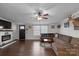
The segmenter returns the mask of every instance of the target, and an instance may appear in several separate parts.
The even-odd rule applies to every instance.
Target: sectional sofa
[[[61,34],[56,34],[59,36],[54,38],[54,42],[52,48],[55,52],[57,54],[55,55],[62,56],[79,56],[79,38],[74,38],[74,37]]]

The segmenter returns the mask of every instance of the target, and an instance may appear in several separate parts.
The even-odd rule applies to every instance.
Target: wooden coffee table
[[[53,41],[54,43],[53,38],[44,38],[42,42],[40,43],[44,43],[44,47],[45,45],[45,43],[49,43],[52,48],[52,45]]]

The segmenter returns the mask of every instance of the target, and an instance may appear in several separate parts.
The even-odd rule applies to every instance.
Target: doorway
[[[25,25],[19,25],[19,40],[25,40]]]

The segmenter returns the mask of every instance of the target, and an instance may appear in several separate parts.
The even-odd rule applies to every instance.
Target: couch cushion
[[[63,41],[67,43],[71,43],[71,41],[72,37],[64,35],[63,36]]]
[[[78,45],[79,48],[79,38],[72,38],[71,44],[75,46],[76,45]]]
[[[55,46],[58,48],[64,48],[64,41],[63,41],[59,39],[54,39]]]
[[[65,35],[61,34],[60,33],[58,39],[59,37],[59,39],[64,41],[66,43],[71,43],[71,41],[72,37],[70,36]]]
[[[79,38],[73,38],[73,37],[60,34],[57,40],[57,38],[54,39],[54,45],[56,49],[56,54],[59,55],[65,55],[68,56],[66,55],[70,56],[74,56],[75,54],[75,56],[79,55]]]

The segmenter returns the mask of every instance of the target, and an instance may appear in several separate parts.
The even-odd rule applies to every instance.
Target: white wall
[[[14,37],[15,39],[19,39],[19,26],[20,25],[16,24],[16,29],[14,33]]]
[[[48,28],[48,32],[51,33],[59,33],[60,28],[59,30],[57,27],[58,24],[49,24]],[[56,26],[54,27],[56,28],[51,28],[52,25]]]
[[[12,27],[13,33],[12,37],[13,35],[13,39],[17,39],[17,34],[16,36],[17,32],[16,23],[14,22],[12,22]]]
[[[79,38],[79,30],[74,30],[74,25],[71,23],[70,22],[69,28],[64,28],[64,24],[67,20],[67,18],[65,19],[61,22],[60,34],[68,35],[74,37]],[[79,17],[79,12],[78,12],[76,13],[75,14],[75,18],[76,16]]]

